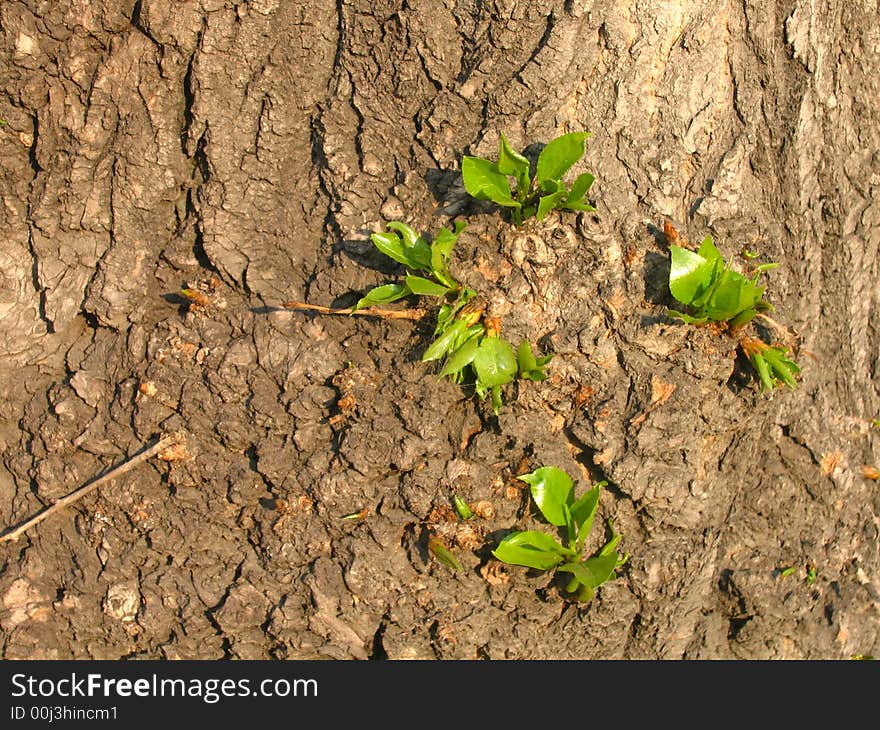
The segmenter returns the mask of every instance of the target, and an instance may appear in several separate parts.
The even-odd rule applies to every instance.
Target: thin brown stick
[[[17,540],[20,535],[56,512],[73,503],[103,485],[127,472],[139,464],[165,449],[178,441],[180,437],[176,434],[163,437],[154,444],[137,453],[119,465],[76,490],[63,497],[53,504],[17,527],[8,529],[0,537],[0,543]]]
[[[783,325],[782,325],[766,314],[760,313],[755,317],[766,323],[773,329],[781,334],[786,342],[791,342],[797,337],[793,332]]]
[[[283,308],[298,310],[312,311],[324,314],[335,315],[345,315],[368,316],[391,319],[420,320],[427,314],[427,310],[419,309],[387,310],[376,307],[370,307],[354,311],[349,308],[333,308],[293,301],[288,301],[281,304]]]

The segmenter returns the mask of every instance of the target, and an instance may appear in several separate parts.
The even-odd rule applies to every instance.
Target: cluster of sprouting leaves
[[[443,305],[440,310],[434,340],[423,355],[422,361],[438,360],[445,358],[440,377],[448,376],[456,383],[468,382],[472,376],[476,393],[482,400],[491,394],[493,409],[497,413],[502,404],[501,387],[517,378],[540,381],[547,377],[544,368],[553,356],[549,355],[536,358],[528,341],[523,341],[515,355],[512,345],[500,336],[500,325],[497,320],[483,317],[483,307],[478,301],[461,304],[465,296],[460,296],[454,303]]]
[[[449,272],[449,262],[453,248],[467,224],[457,222],[453,231],[443,227],[430,244],[404,222],[394,221],[387,224],[391,232],[375,233],[370,238],[379,251],[407,267],[408,271],[403,283],[393,283],[375,287],[356,303],[353,311],[366,307],[393,302],[410,295],[433,296],[441,301],[432,340],[422,357],[423,362],[442,361],[441,377],[448,377],[456,383],[472,383],[477,394],[482,400],[490,395],[496,414],[502,405],[501,387],[517,378],[539,381],[546,378],[544,367],[553,355],[536,357],[527,341],[522,342],[516,354],[511,344],[500,336],[500,324],[497,320],[485,317],[485,305],[474,290],[457,282]]]
[[[670,315],[692,324],[703,324],[711,321],[724,324],[730,333],[735,333],[753,320],[760,313],[774,309],[764,298],[765,286],[758,284],[759,277],[765,272],[778,266],[775,262],[757,266],[750,277],[734,270],[722,258],[709,235],[705,237],[698,250],[694,252],[675,244],[670,244],[671,262],[669,281],[670,292],[677,301],[688,306],[690,313],[669,310]],[[788,355],[788,349],[782,345],[770,345],[756,337],[738,336],[740,347],[758,374],[763,390],[771,390],[780,382],[793,389],[797,384],[796,375],[801,372],[799,367]]]
[[[554,570],[572,575],[565,588],[578,601],[589,601],[594,597],[596,588],[616,575],[616,569],[625,563],[628,558],[619,556],[617,546],[621,538],[610,525],[612,537],[596,556],[584,559],[581,553],[593,525],[601,489],[606,483],[601,481],[575,501],[573,480],[566,472],[556,467],[543,466],[518,478],[530,485],[531,494],[539,510],[550,524],[564,529],[565,537],[564,543],[543,531],[518,531],[507,535],[492,553],[496,558],[507,563],[543,570]]]
[[[589,172],[579,175],[569,189],[562,179],[566,172],[584,155],[584,144],[589,132],[575,132],[560,136],[548,143],[540,152],[533,174],[530,160],[513,149],[501,132],[498,162],[472,156],[463,156],[461,167],[464,185],[469,194],[478,199],[491,201],[510,210],[514,222],[518,225],[534,214],[540,221],[553,209],[568,209],[578,211],[592,211],[596,209],[585,199],[595,179]]]
[[[797,385],[796,375],[800,373],[800,368],[797,363],[787,356],[788,350],[785,346],[781,345],[772,346],[755,337],[742,337],[739,342],[743,352],[752,364],[758,374],[763,390],[772,390],[780,381],[792,389]]]
[[[714,244],[710,236],[706,236],[696,253],[675,244],[671,245],[671,264],[669,282],[670,291],[676,300],[690,307],[692,314],[670,310],[669,314],[690,323],[699,324],[709,321],[724,322],[731,328],[743,326],[753,319],[759,312],[772,310],[772,305],[762,299],[766,287],[757,284],[760,275],[779,265],[775,263],[759,265],[751,278],[731,269],[724,261]]]
[[[452,231],[443,227],[430,244],[405,223],[393,220],[386,225],[390,232],[372,233],[371,240],[379,251],[393,260],[406,266],[408,270],[404,283],[393,283],[375,287],[356,303],[353,312],[369,306],[391,303],[413,294],[440,297],[457,294],[473,297],[473,293],[460,285],[450,274],[448,266],[452,251],[461,233],[466,227],[465,223],[457,222]],[[409,273],[414,271],[423,272],[427,277]]]

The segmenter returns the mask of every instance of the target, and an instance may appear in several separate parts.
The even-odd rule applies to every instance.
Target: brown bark
[[[157,657],[363,657],[380,645],[387,657],[834,658],[878,651],[877,485],[862,476],[861,464],[877,465],[880,403],[879,277],[880,21],[875,4],[842,0],[642,2],[289,2],[9,0],[0,5],[0,148],[2,183],[0,313],[6,413],[0,425],[0,523],[13,525],[162,429],[186,428],[195,449],[191,460],[142,474],[3,550],[2,656],[118,657],[132,650]],[[433,233],[455,216],[469,222],[455,265],[470,284],[491,290],[508,336],[542,342],[556,353],[551,380],[510,391],[500,418],[419,362],[430,328],[278,311],[289,299],[339,309],[402,272],[373,250],[368,236],[396,218]],[[507,583],[482,580],[488,552],[453,547],[467,569],[461,578],[428,561],[419,526],[455,492],[496,502],[488,533],[515,528],[518,508],[496,487],[523,457],[610,482],[602,510],[622,533],[631,564],[586,610],[567,611],[553,584],[509,568]],[[727,258],[746,248],[782,265],[768,276],[774,319],[798,335],[803,376],[798,389],[761,395],[722,340],[664,319],[666,247],[658,233],[667,218],[691,241],[710,233]],[[519,150],[581,128],[592,132],[581,168],[594,172],[597,215],[561,215],[515,231],[493,209],[467,200],[457,171],[463,154],[494,156],[501,130]],[[102,599],[135,575],[141,603],[135,637]],[[778,578],[778,567],[816,565],[817,582]],[[368,507],[370,537],[336,518]],[[207,304],[180,298],[181,287],[201,291]],[[280,514],[272,500],[301,506]],[[467,616],[448,607],[477,605]]]

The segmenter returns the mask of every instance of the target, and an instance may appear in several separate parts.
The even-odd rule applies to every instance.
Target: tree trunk
[[[880,368],[880,111],[880,15],[876,3],[844,0],[436,2],[140,0],[8,0],[0,6],[4,61],[0,74],[2,183],[0,317],[3,324],[0,515],[12,527],[164,433],[185,432],[187,457],[146,464],[1,547],[0,655],[4,658],[303,658],[840,658],[880,652],[880,496],[861,466],[879,466]],[[375,251],[369,236],[394,219],[431,234],[459,219],[468,223],[452,262],[457,276],[489,297],[509,337],[554,354],[548,381],[508,386],[500,414],[420,361],[432,323],[324,316],[281,307],[288,300],[348,308],[371,286],[400,279],[404,270]],[[667,220],[690,242],[711,234],[725,258],[744,268],[743,249],[780,264],[765,279],[775,327],[762,319],[765,337],[789,340],[803,371],[797,388],[762,393],[731,339],[669,318]],[[628,561],[589,604],[572,603],[553,575],[495,564],[490,551],[512,529],[542,529],[512,477],[545,464],[567,469],[584,488],[605,479],[599,513],[619,530]],[[561,133],[590,130],[580,171],[592,171],[594,213],[559,212],[517,228],[498,210],[468,198],[459,171],[463,154],[495,158],[500,133],[530,154]],[[449,508],[454,495],[493,503],[493,516],[456,523]],[[465,568],[457,575],[426,549],[431,534],[443,538]]]

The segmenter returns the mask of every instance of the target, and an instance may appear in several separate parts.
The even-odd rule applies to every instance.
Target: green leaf
[[[771,347],[767,353],[765,353],[765,357],[778,377],[782,381],[791,388],[796,387],[797,383],[794,374],[800,373],[800,367],[792,360],[786,357],[786,349],[782,347]]]
[[[518,348],[517,357],[518,366],[520,374],[534,370],[537,366],[537,361],[533,353],[529,342],[524,340]]]
[[[475,357],[481,341],[477,335],[469,339],[449,356],[440,374],[440,377],[452,375],[459,372],[472,363]]]
[[[462,334],[458,336],[449,352],[454,353],[468,341],[474,338],[481,338],[485,333],[485,328],[481,323],[477,322],[477,323],[469,326]]]
[[[372,233],[371,240],[380,252],[392,259],[411,268],[418,268],[413,260],[407,253],[399,236],[393,233]]]
[[[421,277],[411,275],[407,275],[405,279],[407,285],[412,292],[417,295],[440,296],[446,295],[450,291],[450,288],[431,280]]]
[[[698,297],[693,303],[693,307],[699,307],[712,319],[726,321],[727,317],[722,317],[729,312],[732,316],[739,311],[739,305],[742,298],[742,287],[745,280],[730,270],[723,270],[714,280],[710,288],[702,299]]]
[[[767,391],[772,390],[780,381],[793,389],[797,386],[796,374],[800,373],[800,367],[792,360],[786,357],[787,348],[766,346],[762,351],[749,353],[749,359],[759,376],[761,382],[762,390]]]
[[[458,285],[448,272],[448,263],[453,249],[461,233],[466,227],[465,222],[457,221],[452,232],[443,226],[431,244],[431,269],[435,277],[443,283],[450,287],[454,287]]]
[[[573,552],[563,547],[552,537],[543,532],[533,531],[519,531],[506,536],[492,553],[494,557],[506,563],[544,570],[552,569],[568,557],[573,557]]]
[[[759,275],[773,269],[778,268],[779,264],[775,262],[771,262],[762,264],[755,267],[755,281]]]
[[[523,379],[539,382],[544,380],[548,377],[543,368],[552,359],[552,355],[548,355],[536,358],[533,353],[530,345],[528,341],[523,341],[519,346],[517,354],[518,376]]]
[[[739,273],[726,268],[718,274],[708,291],[702,297],[698,297],[692,302],[692,306],[700,309],[700,314],[704,314],[710,319],[717,321],[742,320],[738,315],[754,308],[760,302],[765,287],[759,286]]]
[[[457,337],[465,333],[468,328],[467,322],[462,319],[456,319],[438,338],[434,340],[426,350],[422,357],[423,362],[433,361],[442,358],[453,346]]]
[[[570,508],[568,504],[562,503],[562,509],[567,535],[567,543],[573,550],[575,547],[575,542],[577,534],[577,526],[572,517]]]
[[[528,380],[534,382],[540,382],[544,380],[548,377],[547,374],[540,369],[536,369],[534,370],[520,373],[519,377],[524,380]]]
[[[486,388],[503,385],[514,380],[517,372],[517,361],[511,345],[504,340],[497,337],[487,337],[482,340],[473,360],[473,366],[479,383]]]
[[[711,236],[707,235],[703,240],[697,252],[697,254],[713,264],[723,266],[724,264],[722,256],[714,244]]]
[[[762,386],[762,390],[772,390],[774,387],[774,381],[770,374],[768,364],[760,353],[756,353],[749,358],[758,373]]]
[[[563,182],[555,179],[549,179],[540,181],[540,189],[542,192],[550,194],[560,192],[567,193],[567,189]]]
[[[464,520],[471,520],[475,515],[473,511],[468,504],[462,497],[455,495],[454,498],[455,509],[459,516]]]
[[[517,184],[517,197],[521,202],[528,194],[531,186],[530,173],[530,162],[526,157],[512,149],[505,135],[501,132],[500,139],[499,159],[496,167],[499,173],[515,177]]]
[[[494,414],[497,416],[503,404],[502,398],[501,389],[500,385],[494,385],[491,389],[491,397]]]
[[[478,199],[489,200],[506,207],[520,208],[520,203],[512,198],[506,175],[499,172],[495,164],[487,160],[476,157],[464,156],[462,160],[462,174],[465,187],[468,193]]]
[[[671,254],[671,266],[669,278],[669,285],[671,293],[676,300],[684,304],[691,304],[698,296],[706,291],[711,284],[716,265],[715,261],[709,260],[698,254],[673,244],[670,248]]]
[[[608,521],[608,526],[612,534],[612,537],[606,545],[602,549],[599,554],[602,556],[608,555],[616,551],[616,548],[621,539],[622,535],[616,532],[610,519]],[[622,559],[618,558],[618,566],[626,562],[626,558]]]
[[[591,206],[587,205],[582,202],[585,195],[587,194],[595,180],[595,176],[590,173],[583,173],[577,177],[569,192],[565,202],[565,207],[571,208],[575,204],[583,205],[584,207],[579,209],[585,209],[596,210]]]
[[[740,327],[746,324],[753,319],[757,314],[757,308],[746,309],[740,312],[735,316],[729,320],[729,326],[732,328]]]
[[[410,267],[431,273],[431,251],[429,246],[411,227],[404,223],[399,221],[392,221],[387,224],[388,228],[401,233],[404,252],[408,257],[411,262]]]
[[[433,537],[428,539],[428,547],[430,551],[440,562],[458,572],[462,571],[463,567],[454,555],[438,538]]]
[[[475,296],[475,292],[467,288],[463,288],[459,293],[459,295],[453,303],[449,304],[443,304],[438,311],[437,322],[434,332],[435,337],[445,330],[445,328],[455,320],[455,318],[469,301]]]
[[[685,322],[691,324],[702,324],[708,321],[708,317],[693,317],[687,314],[673,310],[668,310],[667,315],[672,318],[676,318],[681,319]]]
[[[452,314],[453,305],[448,303],[443,303],[438,311],[437,318],[437,322],[434,333],[436,336]]]
[[[581,201],[571,203],[565,202],[561,207],[565,209],[584,212],[593,212],[597,210],[595,207],[587,203]]]
[[[600,555],[581,562],[571,562],[558,566],[557,571],[571,573],[583,584],[595,589],[612,577],[618,560],[618,555],[613,552],[606,555]]]
[[[572,516],[579,529],[577,533],[577,544],[579,550],[582,547],[592,528],[599,501],[601,488],[606,482],[602,482],[586,492],[570,507]]]
[[[536,216],[539,221],[544,219],[549,212],[562,206],[567,195],[566,191],[562,190],[548,195],[542,196],[539,200]]]
[[[392,221],[387,223],[387,228],[388,228],[399,233],[403,240],[403,243],[406,248],[413,248],[417,247],[420,238],[414,229],[404,222],[398,221]]]
[[[408,287],[401,284],[393,283],[376,287],[370,290],[365,296],[360,299],[352,309],[353,312],[366,307],[390,303],[405,297],[411,293]]]
[[[518,479],[529,484],[531,488],[531,494],[541,512],[550,524],[557,526],[566,526],[566,520],[563,505],[571,505],[573,485],[571,477],[564,470],[551,466],[543,466],[530,473],[518,476]]]
[[[587,585],[593,588],[597,588],[606,581],[614,577],[614,571],[620,558],[616,552],[609,552],[609,553],[585,560],[582,564],[594,578]]]
[[[584,132],[575,132],[558,137],[547,144],[540,153],[537,164],[537,177],[539,181],[548,180],[560,180],[567,171],[584,155],[584,142],[590,133]]]
[[[578,587],[578,589],[575,595],[576,600],[583,603],[589,603],[595,596],[595,590],[588,585],[580,584],[575,577],[573,580]]]

